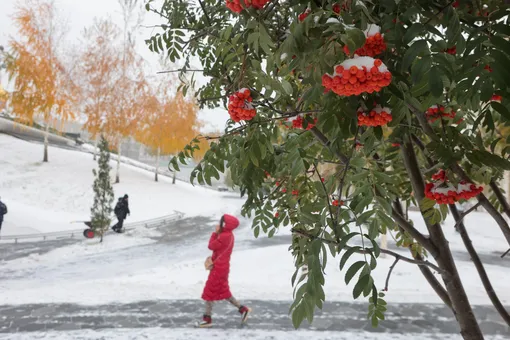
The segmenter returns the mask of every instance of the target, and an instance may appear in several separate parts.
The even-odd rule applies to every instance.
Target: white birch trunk
[[[44,149],[43,162],[48,162],[48,151],[49,135],[49,131],[50,125],[51,124],[47,123],[45,128],[44,143]]]
[[[158,173],[159,169],[160,155],[160,147],[158,147],[157,152],[156,160],[155,171],[155,181],[158,182]]]
[[[122,146],[122,142],[123,141],[119,140],[118,147],[117,168],[116,166],[116,176],[115,183],[120,183],[120,166]]]

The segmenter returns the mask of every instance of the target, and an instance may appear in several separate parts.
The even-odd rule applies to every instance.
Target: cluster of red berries
[[[357,114],[358,116],[358,126],[371,126],[373,127],[378,126],[382,126],[392,121],[391,111],[388,107],[382,108],[381,106],[377,106],[368,113],[359,110]]]
[[[369,27],[365,33],[366,39],[364,45],[360,48],[354,52],[359,56],[367,56],[374,57],[384,52],[387,47],[382,34],[379,32],[380,28],[376,25],[369,25]],[[346,44],[343,49],[346,54],[350,54],[349,48]]]
[[[455,55],[457,54],[456,47],[457,46],[454,46],[450,48],[448,48],[443,52],[449,53],[447,54]]]
[[[342,206],[344,205],[344,201],[340,200],[340,201],[336,199],[334,199],[331,204],[334,206],[339,207],[337,206]]]
[[[378,92],[384,87],[388,86],[391,82],[392,76],[380,59],[374,59],[370,57],[358,57],[344,61],[342,64],[334,66],[334,75],[324,74],[322,78],[322,84],[326,89],[330,89],[336,94],[344,96],[359,95],[365,92],[369,93]]]
[[[339,3],[335,3],[332,7],[333,12],[337,13],[335,14],[340,14],[343,7],[344,11],[345,9],[345,4],[341,5]]]
[[[435,200],[439,204],[453,204],[460,200],[467,200],[478,195],[483,191],[483,187],[464,181],[459,182],[457,189],[447,181],[445,170],[441,170],[432,176],[434,183],[427,183],[425,189],[425,196],[430,199]]]
[[[233,12],[237,13],[241,13],[244,8],[252,7],[256,9],[262,9],[269,0],[226,0],[226,6]]]
[[[298,15],[298,19],[300,22],[304,21],[311,12],[311,9],[309,8],[307,8],[304,12]]]
[[[500,104],[502,100],[502,96],[500,95],[493,95],[491,98],[492,101],[500,102]]]
[[[455,111],[445,112],[445,107],[435,105],[427,109],[426,116],[429,121],[433,123],[434,122],[438,119],[443,118],[451,118],[451,119],[455,118],[456,113]]]
[[[228,110],[230,116],[233,121],[238,122],[242,120],[248,121],[252,119],[256,116],[256,109],[251,105],[252,100],[251,93],[249,89],[243,88],[229,97]]]
[[[293,126],[291,126],[286,124],[289,120],[290,119],[285,119],[285,122],[282,122],[282,126],[283,125],[288,128],[300,129],[304,129],[303,124],[304,126],[305,119],[300,115],[299,115],[290,120]],[[311,129],[317,124],[318,118],[314,117],[313,119],[313,123],[307,122],[308,124],[306,128],[306,130],[310,130]]]
[[[491,67],[489,65],[485,65],[484,69],[488,71],[488,72],[492,72],[493,71]]]

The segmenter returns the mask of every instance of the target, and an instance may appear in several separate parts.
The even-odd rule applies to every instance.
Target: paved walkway
[[[155,300],[124,304],[115,304],[87,306],[72,304],[33,304],[16,306],[0,305],[0,333],[77,330],[85,329],[94,330],[109,328],[181,328],[192,327],[194,322],[199,320],[203,312],[203,302],[199,300],[179,300],[161,301]],[[322,331],[361,331],[398,334],[419,333],[457,334],[459,329],[452,313],[442,305],[406,304],[390,304],[385,319],[378,328],[372,328],[367,318],[367,306],[361,303],[331,302],[325,304],[323,311],[317,311],[312,327],[304,322],[302,329]],[[144,256],[160,256],[162,261],[170,261],[173,253],[167,251],[169,247],[177,247],[182,250],[191,250],[197,243],[204,244],[215,221],[200,217],[194,217],[175,221],[167,228],[161,228],[155,243],[117,251],[115,255],[125,259],[133,265],[138,261],[144,261]],[[250,318],[248,328],[255,330],[274,330],[289,331],[293,330],[288,314],[290,302],[286,301],[243,301],[255,310]],[[44,253],[59,246],[63,246],[73,241],[58,241],[0,245],[0,258],[7,261],[37,253]],[[509,328],[491,306],[476,306],[475,313],[485,334],[490,335],[505,335],[510,334]],[[240,327],[239,313],[227,303],[218,303],[215,307],[213,316],[216,329],[235,329]],[[4,271],[0,272],[0,277],[36,277],[45,273],[44,277],[51,277],[52,269],[43,266],[11,273]],[[283,236],[272,239],[262,238],[253,242],[249,240],[239,242],[241,247],[260,247],[289,242],[289,237]]]
[[[201,318],[203,302],[199,300],[179,300],[177,301],[145,301],[127,304],[115,304],[95,306],[87,306],[72,304],[57,304],[41,305],[35,304],[16,306],[0,306],[0,333],[7,333],[58,330],[100,329],[109,328],[180,328],[193,327],[194,322]],[[386,320],[382,321],[378,328],[372,328],[366,317],[367,306],[363,304],[338,302],[325,304],[323,311],[318,311],[311,327],[305,321],[301,328],[320,331],[360,331],[401,334],[412,333],[428,333],[454,334],[458,333],[457,325],[451,312],[442,305],[402,304],[391,304],[386,314]],[[254,309],[247,326],[251,329],[292,331],[293,327],[288,316],[289,302],[263,301],[244,301]],[[510,330],[491,307],[477,306],[475,312],[485,335],[498,335],[510,334]],[[216,328],[227,329],[240,328],[240,318],[237,310],[227,303],[222,302],[215,305],[213,316]]]

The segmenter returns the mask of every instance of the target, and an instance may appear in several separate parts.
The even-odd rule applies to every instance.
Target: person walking
[[[1,229],[4,217],[7,213],[8,212],[7,207],[1,200],[1,197],[0,199],[0,232],[1,230]]]
[[[115,232],[119,233],[121,232],[123,227],[123,223],[127,216],[128,215],[130,215],[130,211],[129,207],[128,196],[126,193],[123,197],[119,198],[117,203],[114,209],[114,212],[118,220],[118,221],[112,228]]]
[[[210,272],[205,286],[203,291],[202,298],[205,302],[205,312],[203,316],[202,322],[198,324],[198,328],[207,328],[212,326],[212,311],[214,301],[226,300],[236,307],[241,315],[241,319],[242,323],[246,322],[249,314],[252,310],[248,307],[241,305],[230,292],[229,283],[230,260],[234,244],[234,239],[233,230],[239,226],[239,221],[236,217],[226,214],[221,217],[219,225],[216,226],[216,230],[212,234],[209,241],[208,248],[213,251],[212,256],[207,258],[205,265]]]

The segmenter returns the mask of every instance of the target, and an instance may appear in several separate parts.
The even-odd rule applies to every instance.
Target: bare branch
[[[501,258],[504,258],[509,252],[510,254],[510,250],[509,248],[506,252],[501,255]]]
[[[467,230],[463,224],[461,223],[463,218],[476,208],[480,203],[479,201],[478,204],[474,206],[463,214],[459,220],[456,224],[460,233],[462,240],[479,275],[486,292],[495,308],[508,325],[510,326],[510,315],[501,302],[498,297],[493,287],[485,269],[481,260],[476,251],[468,234]]]
[[[391,274],[394,268],[400,259],[401,258],[396,257],[394,263],[390,266],[385,283],[385,286],[384,291],[388,291],[389,281]]]
[[[470,213],[480,206],[482,204],[479,202],[473,206],[462,214],[460,217],[456,222],[455,226],[453,227],[456,229],[458,229],[458,227],[462,222],[465,217]]]
[[[204,70],[198,69],[178,69],[176,70],[170,70],[155,72],[158,74],[172,73],[181,72],[204,72]]]

